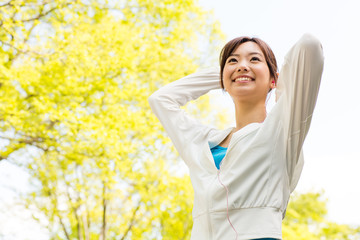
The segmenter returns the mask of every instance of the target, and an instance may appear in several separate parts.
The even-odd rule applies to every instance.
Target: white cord
[[[229,223],[236,234],[236,236],[235,240],[238,240],[238,233],[235,228],[231,222],[230,218],[229,217],[229,209],[228,198],[229,192],[227,187],[221,182],[220,175],[220,171],[219,169],[217,176],[218,174],[218,179],[220,183],[226,190],[227,207],[227,218]]]

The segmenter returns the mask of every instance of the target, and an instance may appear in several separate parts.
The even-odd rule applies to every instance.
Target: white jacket
[[[318,93],[323,67],[323,56],[322,47],[319,41],[307,33],[291,49],[286,56],[279,78],[276,93],[277,101],[263,123],[251,123],[233,134],[219,171],[216,167],[210,149],[220,143],[229,134],[232,129],[218,130],[202,124],[188,116],[180,107],[214,89],[220,89],[220,78],[218,69],[207,70],[193,74],[171,83],[160,89],[149,97],[149,102],[152,109],[161,122],[180,155],[189,168],[191,180],[194,190],[193,225],[191,240],[199,240],[236,239],[236,234],[232,226],[237,230],[237,239],[272,238],[282,239],[281,225],[287,206],[290,194],[294,189],[299,179],[303,164],[302,151],[303,143],[309,128]],[[229,213],[229,222],[227,217]]]

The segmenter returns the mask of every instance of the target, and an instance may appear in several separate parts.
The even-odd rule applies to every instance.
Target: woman
[[[182,158],[189,168],[194,192],[193,225],[191,239],[197,240],[222,239],[282,239],[281,226],[290,195],[298,182],[303,164],[302,146],[309,128],[318,93],[323,67],[323,58],[322,47],[319,41],[307,33],[297,42],[287,54],[278,80],[276,60],[272,51],[265,42],[257,38],[239,37],[226,44],[220,55],[220,70],[212,69],[193,74],[171,83],[155,92],[149,99],[150,106],[164,127]],[[214,89],[222,88],[232,97],[235,107],[236,126],[225,130],[218,130],[204,125],[189,117],[180,107]],[[266,95],[276,86],[276,103],[270,113],[266,112]]]

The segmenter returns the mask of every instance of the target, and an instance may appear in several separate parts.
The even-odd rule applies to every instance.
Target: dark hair
[[[221,51],[219,60],[220,64],[220,74],[221,86],[224,90],[223,77],[223,70],[225,66],[226,62],[226,61],[230,55],[231,54],[236,50],[238,46],[246,42],[253,42],[257,44],[260,48],[264,55],[270,72],[270,76],[274,78],[276,84],[277,82],[277,77],[278,79],[277,70],[277,64],[275,56],[273,52],[269,46],[262,40],[258,38],[252,37],[254,38],[243,36],[245,37],[239,37],[234,39],[230,41],[225,45]]]

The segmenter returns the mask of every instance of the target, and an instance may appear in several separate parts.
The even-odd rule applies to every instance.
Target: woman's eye
[[[229,63],[232,62],[236,62],[238,61],[234,58],[230,58],[228,61]]]
[[[257,57],[253,57],[252,56],[251,61],[259,61],[261,60]]]

